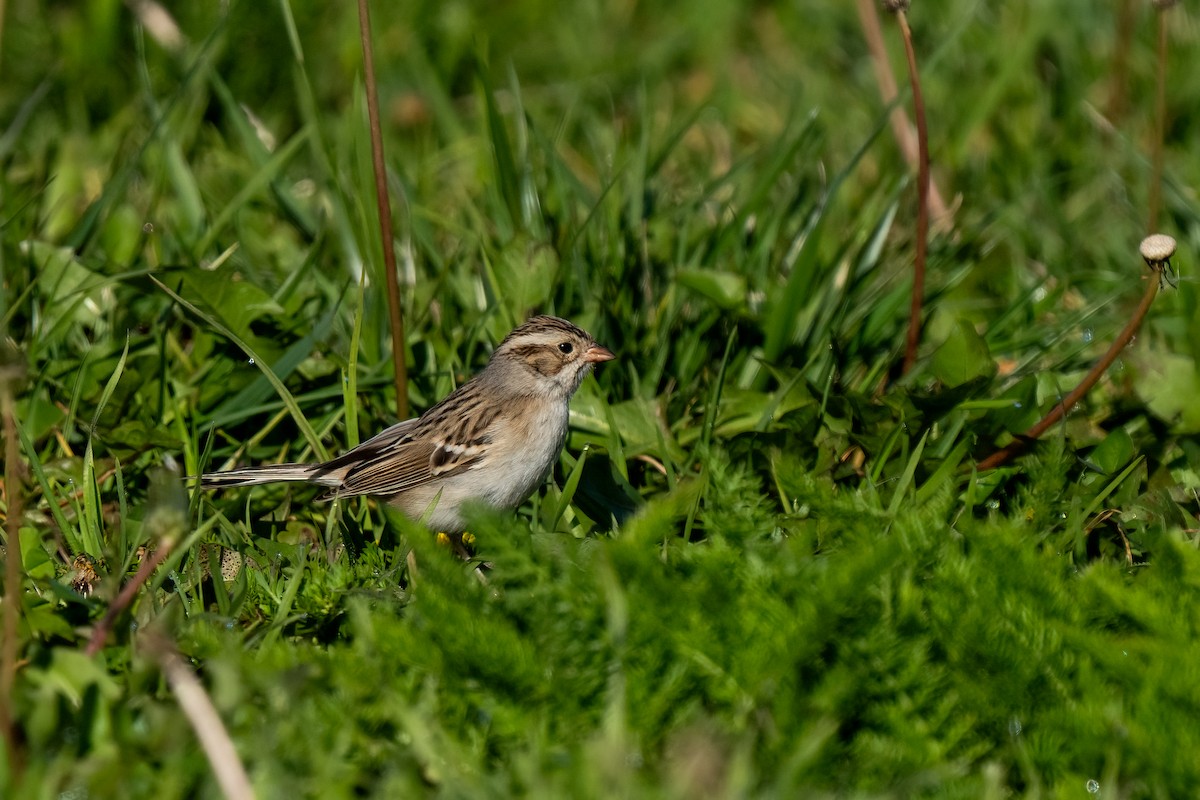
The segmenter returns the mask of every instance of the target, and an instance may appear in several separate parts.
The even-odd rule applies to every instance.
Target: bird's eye
[[[557,346],[561,353],[566,354],[570,354],[573,350],[573,346],[571,342],[562,342]]]

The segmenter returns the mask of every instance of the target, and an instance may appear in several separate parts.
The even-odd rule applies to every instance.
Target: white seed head
[[[1176,241],[1173,237],[1163,234],[1154,234],[1143,239],[1140,245],[1140,253],[1147,263],[1153,265],[1169,261],[1176,251]]]

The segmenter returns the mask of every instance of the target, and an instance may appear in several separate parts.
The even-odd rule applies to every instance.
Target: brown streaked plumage
[[[340,456],[324,463],[267,465],[203,474],[200,486],[211,489],[285,481],[313,482],[331,489],[322,499],[360,495],[381,496],[413,518],[424,518],[436,531],[457,532],[463,529],[462,505],[474,501],[507,510],[523,503],[551,468],[565,441],[571,398],[593,366],[616,357],[581,329],[565,319],[537,315],[512,331],[496,348],[486,368],[419,417],[392,426]]]

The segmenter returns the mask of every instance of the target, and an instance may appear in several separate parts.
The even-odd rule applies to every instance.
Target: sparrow
[[[545,478],[561,453],[568,430],[569,401],[595,365],[614,359],[614,354],[573,323],[554,316],[535,316],[509,333],[495,350],[485,368],[419,417],[397,423],[328,462],[275,464],[201,474],[200,487],[214,489],[278,482],[308,482],[329,488],[322,500],[363,495],[376,496],[437,531],[453,534],[464,531],[464,508],[473,502],[503,510],[516,509]]]

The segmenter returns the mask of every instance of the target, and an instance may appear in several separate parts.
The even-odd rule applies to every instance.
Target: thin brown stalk
[[[400,419],[408,418],[407,373],[405,354],[405,335],[393,238],[390,203],[387,186],[374,66],[369,12],[367,0],[358,0],[361,44],[364,63],[364,80],[368,110],[377,203],[384,262],[393,350],[394,380],[397,398],[397,414]]]
[[[20,743],[11,713],[13,689],[16,677],[21,597],[21,557],[20,528],[23,500],[23,478],[13,399],[12,382],[20,377],[20,368],[0,367],[0,414],[2,414],[5,445],[6,540],[5,575],[3,606],[3,634],[0,646],[0,724],[5,742],[8,764],[17,776],[21,773],[23,761]]]
[[[918,168],[919,154],[916,130],[900,104],[896,102],[899,94],[897,84],[885,46],[882,29],[875,0],[857,0],[857,8],[864,36],[874,69],[882,103],[892,108],[889,118],[894,138],[907,164],[914,170]],[[929,206],[935,229],[947,230],[951,227],[953,211],[947,205],[936,183],[931,177],[929,183]]]
[[[1109,97],[1107,107],[1107,121],[1116,128],[1124,117],[1128,104],[1129,57],[1132,46],[1135,21],[1135,0],[1120,0],[1116,17],[1114,46],[1111,63]]]
[[[925,281],[929,220],[929,155],[925,108],[921,92],[911,31],[904,10],[899,8],[896,13],[904,42],[910,78],[918,145],[918,200],[916,238],[910,320],[901,374],[907,374],[915,363],[920,340],[923,297]]]
[[[147,582],[157,568],[169,555],[175,542],[175,538],[167,538],[160,542],[158,547],[143,561],[134,577],[125,585],[111,604],[102,621],[95,626],[85,652],[88,657],[94,656],[104,645],[118,617],[132,602],[141,586]]]
[[[157,660],[178,703],[201,745],[225,798],[232,800],[253,800],[255,794],[247,773],[234,744],[207,692],[171,642],[163,634],[151,634],[147,639],[147,650]]]
[[[1164,148],[1166,121],[1166,69],[1168,40],[1167,33],[1167,7],[1158,5],[1157,14],[1158,37],[1157,51],[1155,129],[1151,152],[1152,170],[1148,202],[1148,231],[1157,230],[1162,203],[1162,191]]]
[[[1047,430],[1058,421],[1087,393],[1114,362],[1120,353],[1136,335],[1158,292],[1160,280],[1159,276],[1151,276],[1147,282],[1147,288],[1135,312],[1101,358],[1078,385],[1040,420],[1021,436],[977,464],[977,471],[982,472],[1002,466],[1021,453]]]

